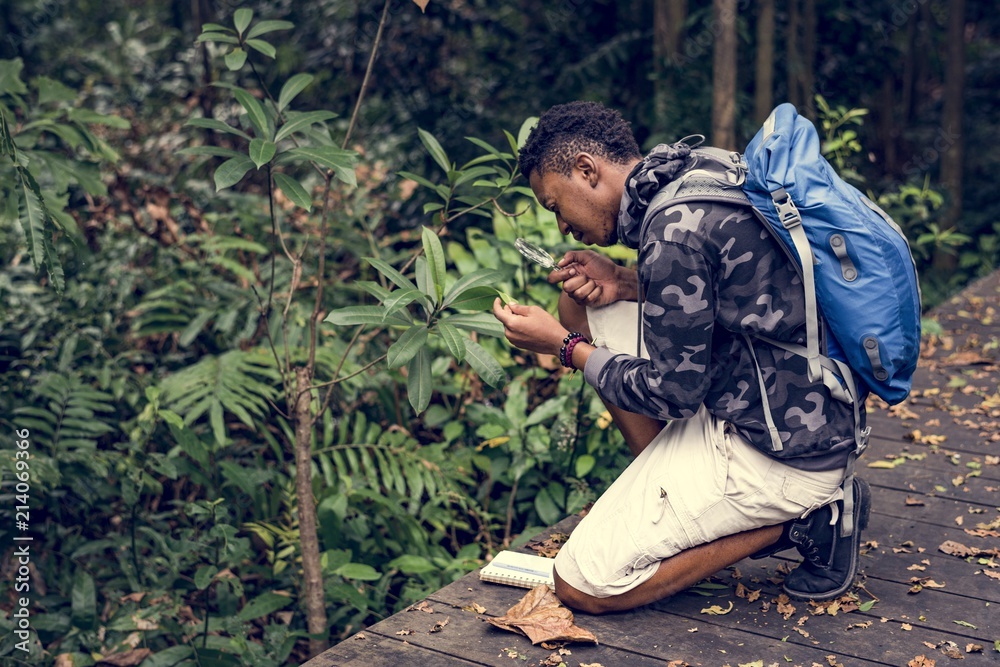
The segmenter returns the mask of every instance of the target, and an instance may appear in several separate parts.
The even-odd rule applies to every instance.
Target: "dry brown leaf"
[[[919,655],[907,663],[907,667],[936,667],[936,661],[923,655]]]
[[[434,610],[426,600],[410,606],[406,609],[407,612],[412,611],[421,611],[427,613],[434,613]]]
[[[562,605],[548,586],[543,584],[531,590],[516,604],[508,610],[504,617],[485,619],[491,624],[502,629],[526,635],[534,645],[544,641],[574,641],[598,643],[597,638],[590,632],[575,625],[572,612]]]
[[[109,655],[104,657],[96,663],[96,667],[135,667],[144,661],[148,656],[152,654],[151,650],[147,648],[142,648]]]
[[[922,500],[908,495],[905,499],[905,505],[910,506],[925,506],[925,502]]]
[[[556,652],[554,652],[539,662],[540,667],[553,667],[564,664],[563,657]]]
[[[974,547],[969,547],[955,541],[949,540],[941,544],[938,549],[944,553],[962,558],[973,556],[1000,556],[1000,548],[986,549],[982,549]]]
[[[926,570],[926,566],[921,565],[917,564],[911,564],[907,569],[907,570],[914,571],[924,571]]]
[[[982,653],[984,649],[983,645],[971,643],[966,645],[966,653],[972,653],[976,652],[978,653]]]
[[[990,578],[997,579],[995,580],[1000,580],[1000,572],[988,570],[983,570],[982,573]]]
[[[904,631],[908,631],[912,630],[912,625],[907,623],[902,623],[901,626],[901,630]]]
[[[532,550],[538,555],[548,558],[555,558],[562,546],[567,540],[569,536],[565,533],[557,532],[550,535],[547,539],[537,542],[527,544],[528,548]]]
[[[942,652],[948,657],[952,659],[964,659],[964,656],[959,649],[954,647],[951,647],[946,649],[942,649]]]
[[[366,633],[362,632],[358,632],[354,637],[355,640],[363,640],[367,639]]]
[[[801,635],[806,638],[808,638],[811,636],[809,632],[798,626],[794,626],[792,629]]]
[[[796,612],[795,606],[790,604],[790,598],[784,594],[778,596],[776,608],[779,614],[781,614],[786,621]]]
[[[402,629],[398,631],[394,634],[404,636],[415,634],[415,631],[411,629],[405,628],[407,629]]]
[[[442,620],[436,622],[429,632],[434,633],[440,632],[450,621],[450,617],[446,617]]]
[[[709,607],[701,609],[700,613],[704,614],[713,615],[724,615],[729,613],[733,610],[734,604],[732,601],[729,601],[728,607],[724,609],[719,605],[713,605]]]
[[[485,607],[476,603],[472,603],[462,608],[463,611],[468,611],[473,612],[477,614],[483,614],[487,611]]]

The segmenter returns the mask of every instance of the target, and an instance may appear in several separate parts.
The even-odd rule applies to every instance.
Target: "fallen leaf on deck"
[[[468,611],[473,612],[477,614],[483,614],[487,611],[485,607],[476,603],[473,603],[462,608],[463,611]]]
[[[964,659],[964,656],[958,648],[953,647],[941,650],[948,657],[952,659]]]
[[[986,455],[984,461],[985,465],[1000,465],[1000,455],[994,456]]]
[[[966,647],[966,653],[972,653],[976,652],[981,653],[985,650],[984,649],[983,645],[976,644],[972,643],[968,643]]]
[[[925,641],[921,642],[929,648],[933,650],[938,648],[938,644]]]
[[[981,549],[974,547],[969,547],[955,541],[947,540],[937,548],[944,553],[962,558],[973,556],[1000,556],[1000,548],[986,549]]]
[[[605,667],[600,663],[582,663],[581,662],[580,667]]]
[[[873,623],[873,621],[865,621],[867,622],[862,622],[850,624],[847,628],[849,630],[854,628],[858,628],[863,629],[870,627]]]
[[[905,499],[905,505],[910,506],[924,506],[925,502],[922,500],[908,495]]]
[[[598,643],[597,638],[590,632],[575,625],[572,612],[561,604],[556,596],[547,585],[542,584],[528,592],[518,603],[511,607],[503,617],[486,619],[488,623],[502,629],[526,635],[534,645],[544,641],[576,641]]]
[[[927,658],[923,655],[919,655],[907,663],[907,667],[936,667],[936,662],[932,659]]]
[[[687,632],[692,633],[698,632],[698,628],[696,627],[694,627],[689,629],[688,628]]]
[[[445,617],[443,620],[436,622],[429,632],[434,633],[440,632],[450,621],[450,617]]]
[[[689,667],[689,665],[686,661],[682,660],[674,660],[667,663],[667,667]],[[588,666],[582,665],[580,667],[586,667]]]
[[[998,572],[987,570],[982,570],[982,573],[991,578],[998,580],[1000,580],[1000,572]]]
[[[354,637],[354,639],[359,640],[363,640],[367,639],[367,636],[362,632],[358,632]]]
[[[917,564],[911,564],[907,569],[907,570],[914,571],[924,571],[926,570],[926,566],[921,565]]]
[[[730,600],[728,608],[724,609],[719,605],[713,605],[710,607],[701,609],[700,613],[712,615],[723,615],[727,614],[733,610],[734,603]]]
[[[790,598],[784,594],[780,594],[777,600],[777,612],[782,615],[785,620],[788,620],[795,612],[795,606],[790,604]]]
[[[953,624],[954,623],[961,626],[966,627],[973,629],[979,629],[974,625],[965,621],[953,620]]]
[[[559,665],[565,664],[562,657],[558,653],[554,652],[539,662],[540,667],[553,667]]]
[[[908,631],[912,630],[912,625],[911,625],[907,623],[902,623],[901,626],[901,630],[904,631]]]
[[[873,607],[877,600],[873,599],[863,603],[858,607],[859,611],[863,612],[867,612]]]
[[[803,637],[808,638],[810,637],[810,633],[802,628],[798,626],[794,626],[793,629],[796,632],[802,635]]]
[[[427,613],[434,613],[434,610],[426,600],[419,603],[409,606],[406,610],[407,612],[412,611],[421,611]]]
[[[555,558],[561,547],[568,539],[568,535],[564,533],[552,533],[550,537],[542,541],[535,543],[530,543],[526,546],[537,554],[547,558]]]
[[[964,521],[964,517],[960,515],[960,516],[956,517],[955,520],[956,525],[961,526],[962,526]]]

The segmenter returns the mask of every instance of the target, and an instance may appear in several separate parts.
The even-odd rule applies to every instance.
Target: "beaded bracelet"
[[[559,357],[561,364],[565,367],[573,369],[572,360],[572,354],[573,350],[578,343],[587,341],[587,338],[582,334],[578,332],[571,332],[564,338],[562,346],[559,353]]]

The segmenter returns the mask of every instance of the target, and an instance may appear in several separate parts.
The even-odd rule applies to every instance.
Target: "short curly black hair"
[[[643,157],[629,125],[618,111],[608,108],[597,102],[576,101],[570,103],[553,106],[542,115],[519,153],[519,166],[526,179],[536,170],[541,175],[552,170],[567,176],[571,173],[574,158],[581,152],[588,152],[620,164]]]

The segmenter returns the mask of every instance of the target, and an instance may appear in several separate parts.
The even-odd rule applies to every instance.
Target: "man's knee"
[[[582,592],[568,584],[554,570],[555,593],[559,600],[568,607],[590,614],[601,614],[611,610],[607,604],[612,598],[598,598]]]
[[[561,292],[558,304],[558,310],[560,323],[569,330],[582,333],[589,338],[592,338],[589,326],[586,307],[577,303],[570,297],[565,292]]]

